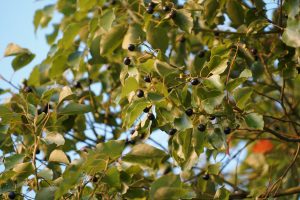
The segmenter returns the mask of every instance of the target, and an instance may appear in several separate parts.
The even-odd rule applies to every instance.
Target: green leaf
[[[194,149],[198,156],[200,156],[200,154],[204,152],[204,146],[206,142],[206,134],[202,134],[200,133],[199,135],[199,130],[198,132],[197,128],[193,128],[193,141],[192,139],[193,143]]]
[[[147,95],[148,98],[152,101],[153,101],[153,102],[162,100],[164,97],[164,96],[156,92],[149,92]]]
[[[179,130],[183,130],[192,128],[193,126],[191,119],[186,115],[182,115],[180,118],[176,118],[174,121],[174,126]]]
[[[245,119],[246,123],[248,126],[249,127],[254,129],[263,130],[264,126],[264,123],[263,116],[257,113],[250,113],[245,116]]]
[[[144,99],[139,99],[131,103],[127,110],[125,111],[126,113],[124,121],[124,126],[129,127],[133,124],[136,119],[140,116],[143,111],[144,108],[150,105],[150,104],[147,100],[143,98]]]
[[[131,151],[122,158],[123,161],[136,164],[139,164],[143,166],[149,166],[147,167],[157,168],[159,164],[167,155],[165,152],[150,145],[146,144],[138,144],[134,146]]]
[[[102,180],[104,183],[108,184],[109,187],[112,187],[121,188],[121,185],[120,174],[117,168],[116,167],[112,167],[108,169],[105,175]]]
[[[52,133],[47,133],[46,138],[45,136],[44,140],[46,143],[47,144],[56,144],[58,146],[64,145],[65,144],[65,140],[64,138],[61,134],[54,132],[50,132]]]
[[[139,24],[132,24],[134,25],[130,25],[126,34],[124,37],[123,41],[122,46],[123,49],[127,49],[130,43],[131,44],[138,44],[143,41],[144,37],[145,39],[145,34],[142,28]]]
[[[248,69],[244,69],[246,70],[243,70],[239,77],[239,78],[234,79],[230,80],[226,86],[227,90],[230,92],[231,92],[237,87],[249,78],[252,77],[252,71]]]
[[[94,8],[97,2],[97,0],[77,0],[77,7],[81,12],[90,10],[91,8],[92,10],[93,6]]]
[[[41,10],[37,10],[34,15],[34,21],[33,21],[35,32],[36,32],[40,24],[40,22],[43,16],[43,11]]]
[[[162,200],[166,200],[189,199],[196,197],[195,193],[191,188],[187,187],[183,187],[183,185],[179,177],[180,176],[172,175],[164,175],[155,181],[151,184],[150,193],[149,195],[151,200],[162,199]]]
[[[222,186],[222,187],[217,190],[215,194],[214,199],[218,200],[222,199],[223,200],[229,200],[230,198],[230,196],[231,192],[226,189]]]
[[[234,98],[237,104],[237,105],[240,109],[244,109],[244,108],[246,104],[250,98],[252,94],[253,90],[253,89],[249,87],[245,87],[243,88],[239,88],[234,91]]]
[[[244,22],[244,10],[240,3],[241,2],[239,2],[235,0],[228,0],[226,6],[226,10],[229,17],[233,23],[235,25],[239,26],[243,24]]]
[[[219,128],[215,128],[214,130],[210,132],[208,139],[211,145],[216,149],[220,151],[224,151],[226,149],[227,145],[225,135],[221,129]]]
[[[204,11],[205,19],[206,19],[208,24],[212,24],[215,17],[218,11],[219,6],[219,2],[216,0],[208,0],[204,1]]]
[[[57,150],[53,150],[50,155],[49,158],[49,162],[56,162],[68,164],[70,163],[65,153],[61,150],[55,149]]]
[[[159,60],[155,60],[154,67],[158,74],[159,74],[163,77],[165,77],[171,74],[172,73],[178,73],[176,69],[172,67],[167,63]]]
[[[20,69],[28,64],[34,59],[35,55],[36,54],[31,53],[28,49],[20,47],[19,45],[13,43],[9,43],[7,47],[4,54],[4,57],[13,56],[17,56],[13,59],[12,64],[12,66],[15,72],[16,71]]]
[[[34,170],[32,163],[33,162],[25,162],[23,163],[17,164],[13,169],[14,172],[16,173],[13,178],[16,179],[22,179],[22,180],[26,179],[29,175],[33,174]]]
[[[105,55],[111,54],[115,49],[119,47],[119,46],[122,42],[124,36],[126,32],[126,27],[123,25],[117,25],[119,26],[115,26],[108,31],[107,33],[102,36],[100,43],[100,54]]]
[[[63,38],[60,40],[59,45],[60,46],[66,49],[68,49],[73,43],[73,41],[79,32],[82,26],[83,25],[79,23],[72,23],[68,25],[63,32]]]
[[[97,152],[108,156],[111,158],[109,159],[116,159],[120,157],[125,146],[125,142],[121,140],[111,140],[104,143],[100,143],[96,145]]]
[[[194,150],[193,143],[193,134],[192,129],[186,129],[188,130],[178,132],[172,140],[172,155],[176,162],[181,166],[182,170],[191,170],[191,169],[198,160],[198,156]]]
[[[122,86],[121,98],[126,97],[130,92],[135,91],[137,90],[139,86],[137,80],[133,77],[128,77],[125,81],[123,87]]]
[[[62,76],[63,72],[67,69],[67,64],[66,66],[67,60],[67,55],[63,54],[64,55],[60,55],[54,58],[50,69],[49,72],[50,79],[51,78],[55,78],[61,76]]]
[[[36,195],[35,200],[53,200],[55,196],[55,193],[57,189],[58,188],[54,186],[50,186],[50,187],[43,188],[36,193]]]
[[[221,74],[225,71],[228,66],[227,63],[228,59],[226,58],[222,58],[222,57],[218,55],[214,55],[216,56],[213,56],[208,64],[208,68],[209,68],[211,74],[217,75]]]
[[[108,163],[109,158],[108,155],[102,154],[100,151],[100,153],[97,151],[89,151],[88,155],[84,161],[84,163],[82,166],[82,170],[88,173],[89,174],[94,174],[101,171],[105,170]]]
[[[1,123],[4,124],[8,123],[15,117],[15,113],[12,112],[8,107],[9,106],[4,105],[0,105],[0,113]]]
[[[28,64],[35,58],[35,54],[31,54],[23,53],[25,54],[21,54],[15,57],[12,62],[12,66],[15,72],[16,71],[20,69]]]
[[[81,175],[82,177],[81,165],[69,165],[64,172],[62,176],[62,182],[57,186],[59,186],[56,191],[55,194],[55,200],[59,199],[72,188],[73,188],[80,179]]]
[[[6,157],[4,162],[5,170],[6,171],[7,171],[13,168],[14,166],[23,162],[24,156],[23,154],[15,154],[13,155],[12,155],[8,157]]]
[[[299,19],[292,19],[288,18],[287,25],[287,26],[284,30],[284,32],[282,36],[282,39],[285,44],[292,47],[296,48],[300,47],[300,23]]]
[[[208,169],[208,173],[211,174],[218,175],[221,167],[221,163],[219,161],[218,163],[209,165],[207,169]]]
[[[114,10],[112,9],[108,9],[103,12],[101,17],[100,18],[100,27],[104,29],[105,31],[109,31],[111,28],[112,24],[116,17],[114,13]]]
[[[53,171],[50,169],[46,167],[47,168],[45,168],[38,172],[38,176],[43,178],[47,180],[52,180],[53,178]]]
[[[175,17],[173,19],[174,22],[179,28],[188,33],[191,33],[191,31],[193,27],[193,19],[191,15],[191,13],[186,10],[182,9],[183,10],[177,10],[176,13]]]
[[[64,86],[61,91],[59,95],[59,99],[58,104],[59,106],[63,101],[72,99],[74,96],[74,95],[70,87],[66,86]]]
[[[32,71],[29,77],[28,81],[28,85],[31,85],[36,86],[40,85],[40,73],[39,68],[37,65]]]
[[[147,40],[151,45],[153,49],[158,49],[162,52],[165,52],[168,47],[169,42],[168,31],[168,26],[163,23],[158,26],[153,25],[155,24],[150,24],[147,29],[146,34],[146,38]]]
[[[92,111],[92,109],[90,105],[86,105],[72,102],[70,103],[64,107],[60,109],[59,109],[58,113],[63,115],[67,115],[82,114],[87,113]]]

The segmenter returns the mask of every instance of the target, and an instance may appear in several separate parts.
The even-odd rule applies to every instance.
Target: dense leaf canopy
[[[36,30],[52,26],[54,31],[46,36],[50,49],[46,58],[34,68],[22,86],[14,85],[1,75],[1,79],[11,84],[12,88],[1,88],[0,93],[10,97],[0,107],[0,144],[3,166],[0,176],[0,198],[49,200],[56,199],[151,199],[155,200],[198,199],[231,199],[279,197],[283,199],[298,199],[300,195],[300,168],[298,155],[300,148],[300,33],[300,0],[265,1],[261,0],[189,0],[185,1],[165,0],[57,0],[56,4],[50,5],[36,11],[33,22]],[[28,65],[35,57],[33,51],[12,43],[7,46],[4,57],[13,56],[12,68],[16,71]],[[52,23],[53,14],[61,16],[60,23]]]

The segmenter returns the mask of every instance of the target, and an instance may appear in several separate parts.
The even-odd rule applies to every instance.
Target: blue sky
[[[49,47],[46,42],[45,34],[51,32],[51,27],[43,30],[38,30],[37,34],[34,34],[33,18],[36,10],[42,8],[46,5],[51,4],[56,1],[50,0],[3,0],[0,4],[0,28],[1,26],[0,35],[0,74],[7,79],[11,80],[15,85],[20,85],[23,79],[28,77],[32,69],[35,65],[39,63],[45,58],[48,51]],[[12,58],[2,58],[6,47],[11,42],[18,44],[22,47],[27,48],[37,55],[35,59],[27,66],[14,73],[14,72],[11,66],[11,62]],[[9,87],[4,81],[0,80],[0,88],[7,88]]]

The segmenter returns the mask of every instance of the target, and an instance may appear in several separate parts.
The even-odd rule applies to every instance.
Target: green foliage
[[[45,59],[35,67],[21,88],[0,88],[0,95],[5,94],[9,98],[0,105],[0,139],[1,161],[4,165],[0,175],[0,199],[8,199],[9,192],[14,191],[21,198],[26,187],[38,199],[158,199],[215,199],[270,198],[299,199],[299,164],[300,84],[300,17],[299,0],[279,1],[278,5],[269,1],[210,0],[196,1],[180,1],[88,0],[60,0],[36,11],[33,21],[35,31],[53,25],[53,32],[46,35],[50,50]],[[12,68],[16,71],[30,64],[36,55],[29,50],[11,42],[6,49],[3,57],[13,57]],[[58,12],[62,17],[60,22],[52,23],[52,17]],[[273,12],[268,11],[270,4],[275,5]],[[2,80],[12,83],[0,75]]]

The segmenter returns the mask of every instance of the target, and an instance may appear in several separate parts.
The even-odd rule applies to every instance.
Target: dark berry
[[[42,112],[43,112],[41,108],[40,107],[37,111],[38,115],[42,114]]]
[[[203,124],[199,124],[201,125],[198,125],[197,129],[201,132],[204,132],[206,130],[206,126]]]
[[[193,85],[198,85],[200,83],[198,79],[197,78],[193,78],[190,83]]]
[[[190,116],[193,115],[193,109],[190,108],[185,111],[186,115]]]
[[[88,147],[85,146],[81,148],[80,151],[85,152],[87,153],[88,151]]]
[[[257,55],[258,52],[256,48],[252,48],[251,51],[251,52],[253,55]]]
[[[133,145],[137,142],[135,140],[131,140],[130,139],[129,144]]]
[[[123,63],[126,65],[130,65],[131,61],[132,60],[128,57],[125,57]]]
[[[10,200],[11,199],[15,199],[16,197],[16,193],[14,192],[9,192],[8,196]]]
[[[129,52],[130,51],[134,51],[135,49],[135,45],[133,44],[129,44],[128,47]]]
[[[170,14],[170,18],[173,19],[174,19],[176,15],[176,11],[174,10],[172,10]]]
[[[214,120],[216,117],[212,115],[212,116],[209,117],[210,120]]]
[[[32,88],[28,86],[27,85],[24,89],[25,94],[26,93],[30,93],[33,92]]]
[[[150,107],[145,107],[147,108],[144,108],[143,112],[146,113],[148,113],[150,111]]]
[[[130,133],[132,136],[135,132],[135,130],[131,130]]]
[[[168,133],[170,135],[174,135],[177,131],[177,129],[173,128],[169,130]]]
[[[138,89],[136,93],[137,97],[141,98],[144,97],[144,91],[140,89]]]
[[[151,78],[149,76],[145,76],[144,79],[145,82],[150,83],[151,82]]]
[[[79,81],[75,83],[74,87],[78,89],[82,88],[82,86],[80,82]]]
[[[205,173],[207,174],[205,174],[201,177],[205,180],[209,180],[210,177],[209,174]]]
[[[154,120],[155,118],[154,114],[152,113],[148,113],[147,119],[148,118],[150,120]]]
[[[148,8],[147,6],[146,12],[149,14],[153,14],[154,12],[154,8],[149,6]]]
[[[92,180],[94,183],[98,182],[98,177],[94,176]]]
[[[162,10],[165,12],[168,12],[172,9],[168,6],[163,6]]]
[[[40,151],[37,147],[36,152],[37,155],[38,153],[39,155]]]
[[[183,43],[187,40],[186,39],[183,35],[180,39],[180,42]]]
[[[151,2],[147,5],[150,7],[155,8],[156,7],[156,3],[152,2]]]
[[[51,105],[47,104],[48,105],[45,105],[42,111],[45,113],[48,113],[50,111],[48,110],[52,108]]]
[[[226,135],[231,133],[231,128],[230,127],[226,127],[224,130],[224,132]]]
[[[200,51],[198,55],[199,58],[203,58],[205,55],[205,51]]]
[[[219,36],[219,32],[214,32],[214,34],[217,38]]]
[[[280,127],[279,126],[275,126],[275,130],[278,131],[280,131]]]

